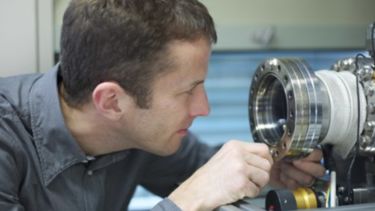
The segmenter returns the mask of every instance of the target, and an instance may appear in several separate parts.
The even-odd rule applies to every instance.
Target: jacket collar
[[[42,179],[45,186],[49,185],[51,181],[68,168],[78,163],[87,163],[87,156],[81,148],[66,126],[60,104],[58,85],[59,64],[57,65],[42,76],[33,86],[30,92],[29,99],[29,104],[31,116],[31,128],[33,132],[36,148],[41,165]],[[93,170],[100,169],[126,158],[134,150],[125,150],[104,155],[94,160],[91,166]]]
[[[34,138],[41,165],[42,174],[44,185],[48,185],[57,175],[69,167],[86,159],[85,153],[81,149],[67,128],[65,124],[59,100],[59,95],[57,78],[58,78],[59,65],[56,65],[52,70],[44,74],[34,85],[31,90],[29,97],[31,116],[31,126],[34,136]]]

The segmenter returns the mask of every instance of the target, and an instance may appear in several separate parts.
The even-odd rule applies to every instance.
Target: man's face
[[[151,101],[149,109],[142,109],[138,107],[134,107],[134,111],[131,112],[130,117],[126,120],[127,124],[127,133],[131,133],[131,139],[134,143],[133,144],[139,148],[149,152],[161,155],[168,155],[177,151],[181,143],[182,137],[186,135],[188,129],[196,117],[208,115],[209,111],[209,107],[206,92],[203,83],[206,77],[211,49],[210,44],[205,40],[201,39],[193,42],[181,41],[176,41],[170,44],[169,48],[170,58],[173,63],[172,68],[165,74],[155,79],[151,87],[152,93]]]

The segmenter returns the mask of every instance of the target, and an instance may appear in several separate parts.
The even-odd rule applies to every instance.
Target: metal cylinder
[[[251,83],[249,99],[249,119],[254,141],[267,143],[274,151],[274,158],[277,159],[285,157],[295,158],[304,156],[310,153],[315,146],[319,143],[319,139],[326,134],[329,121],[327,118],[323,118],[323,113],[329,113],[329,110],[322,111],[329,108],[325,106],[327,104],[328,98],[317,78],[308,65],[302,59],[272,59],[266,61],[259,66]]]
[[[360,131],[362,131],[366,116],[366,100],[363,88],[359,85],[359,102],[358,104],[356,77],[352,72],[348,71],[337,72],[333,71],[313,71],[303,59],[268,59],[258,67],[252,80],[249,97],[249,116],[251,131],[253,135],[254,141],[268,144],[275,159],[285,158],[290,159],[297,159],[306,156],[319,144],[325,144],[329,143],[335,145],[334,150],[344,158],[348,155],[356,140],[358,117],[360,115]],[[359,105],[361,113],[357,113]]]
[[[300,209],[309,209],[316,208],[318,207],[318,203],[317,198],[315,193],[312,189],[308,188],[298,188],[293,191],[293,193],[297,204],[297,208]]]

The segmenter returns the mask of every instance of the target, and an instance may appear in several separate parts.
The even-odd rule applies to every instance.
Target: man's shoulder
[[[13,108],[11,104],[5,100],[0,96],[0,143],[4,144],[8,144],[17,148],[20,148],[14,145],[18,145],[25,139],[30,139],[31,135],[30,128],[30,119],[25,113],[21,113],[21,111]]]
[[[22,75],[0,78],[0,111],[1,116],[8,115],[12,114],[23,115],[24,111],[27,110],[29,100],[31,91],[34,85],[43,74],[38,73],[32,74]]]
[[[31,88],[32,88],[36,81],[44,75],[40,73],[35,73],[33,74],[28,74],[20,75],[5,77],[0,77],[0,93],[1,97],[9,99],[12,98],[21,97],[19,96],[26,97],[22,95],[24,95],[29,93]]]
[[[27,74],[29,75],[11,76],[13,77],[0,78],[0,143],[7,144],[11,146],[19,148],[18,146],[22,141],[31,137],[29,101],[30,91],[32,89],[33,85],[43,74]]]

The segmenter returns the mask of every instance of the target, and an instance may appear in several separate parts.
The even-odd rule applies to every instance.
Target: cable
[[[359,69],[358,60],[359,62],[359,57],[366,58],[366,56],[364,54],[360,53],[358,53],[355,58],[355,73],[357,80],[358,78],[358,76],[359,72],[358,74]],[[357,86],[357,94],[359,94],[359,87]],[[358,85],[359,85],[359,81],[358,80],[356,81],[357,85]],[[357,96],[358,98],[359,100],[359,96]],[[359,101],[358,102],[359,104]]]

